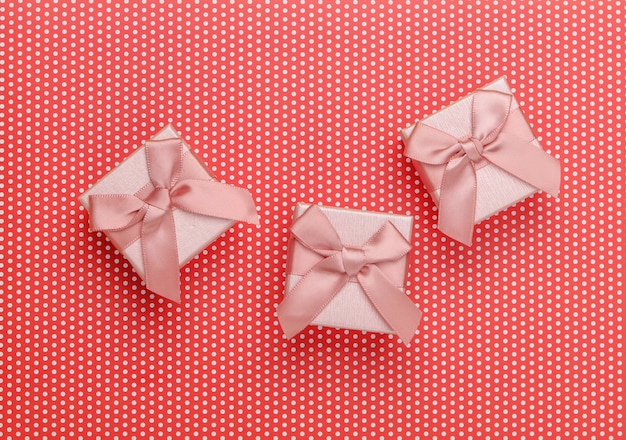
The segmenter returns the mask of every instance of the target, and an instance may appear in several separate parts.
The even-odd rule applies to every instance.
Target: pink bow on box
[[[558,194],[560,182],[560,166],[558,161],[530,142],[535,138],[518,107],[512,111],[513,97],[510,93],[490,90],[479,90],[471,95],[471,112],[467,116],[471,121],[471,130],[466,136],[456,137],[421,122],[416,124],[406,143],[405,155],[421,163],[444,168],[440,186],[438,227],[447,235],[465,244],[471,244],[476,203],[476,169],[490,162],[519,179],[554,196]]]
[[[402,290],[397,287],[385,274],[383,267],[387,264],[392,264],[403,258],[411,250],[411,245],[389,220],[360,247],[344,246],[336,230],[318,206],[312,205],[292,224],[291,233],[296,241],[310,251],[313,256],[312,265],[286,296],[277,309],[278,319],[287,337],[293,337],[313,321],[316,317],[351,279],[356,280],[375,308],[393,331],[408,345],[415,333],[422,314]]]
[[[196,214],[258,224],[258,217],[253,200],[246,190],[210,180],[194,171],[189,161],[196,161],[191,154],[184,154],[183,141],[177,137],[173,139],[151,140],[145,142],[145,152],[150,182],[134,194],[98,194],[89,196],[89,206],[91,229],[97,231],[108,231],[123,250],[140,238],[145,272],[144,277],[148,289],[173,301],[180,302],[179,265],[176,232],[173,210],[178,209]]]

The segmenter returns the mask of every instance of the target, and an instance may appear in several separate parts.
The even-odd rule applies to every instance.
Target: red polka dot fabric
[[[1,225],[0,438],[169,439],[221,438],[332,439],[624,438],[624,224],[625,4],[613,2],[327,2],[264,1],[160,2],[8,2],[0,4]],[[166,124],[171,122],[219,180],[249,189],[257,205],[262,225],[237,224],[181,269],[182,303],[178,305],[146,291],[132,267],[101,233],[88,232],[88,215],[76,198]],[[408,348],[394,335],[310,326],[290,341],[284,338],[274,311],[284,294],[288,231],[296,202],[414,215],[407,293],[424,314],[417,334]],[[504,74],[543,148],[562,163],[561,193],[556,199],[540,192],[475,226],[473,245],[464,246],[437,231],[437,208],[403,151],[399,131]]]

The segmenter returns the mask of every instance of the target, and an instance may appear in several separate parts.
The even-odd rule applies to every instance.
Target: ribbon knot
[[[367,262],[365,253],[363,249],[343,246],[341,252],[344,269],[347,274],[352,277],[359,273],[363,267]]]
[[[460,142],[462,149],[472,162],[475,163],[479,162],[482,158],[482,154],[484,146],[480,140],[474,137],[469,138],[461,141]]]
[[[191,154],[185,154],[182,140],[178,138],[171,139],[145,141],[145,152],[150,182],[135,194],[102,194],[89,196],[89,205],[91,229],[97,231],[107,231],[123,250],[140,238],[143,256],[144,276],[147,289],[176,302],[180,302],[179,261],[176,233],[173,211],[177,209],[195,214],[258,224],[258,218],[253,200],[246,190],[208,179],[205,173],[198,174],[191,162],[196,161]]]
[[[519,108],[512,111],[513,97],[510,93],[488,90],[480,90],[471,95],[471,110],[467,117],[472,121],[470,133],[458,139],[447,133],[418,121],[409,137],[404,154],[412,159],[425,164],[445,167],[440,184],[438,227],[447,235],[467,245],[471,244],[475,217],[476,199],[476,167],[480,161],[486,160],[525,182],[556,197],[558,193],[560,181],[560,166],[558,161],[531,143],[534,137]]]
[[[149,205],[158,208],[164,211],[171,209],[171,203],[170,190],[166,188],[156,188],[143,200]]]
[[[309,325],[351,278],[355,277],[363,291],[386,322],[406,344],[410,342],[417,329],[421,313],[403,291],[386,276],[378,264],[398,262],[410,251],[411,245],[391,223],[387,222],[361,247],[346,246],[342,242],[333,226],[318,206],[313,205],[292,224],[291,232],[294,239],[301,245],[317,254],[318,260],[302,277],[277,308],[278,319],[287,337],[291,338]]]

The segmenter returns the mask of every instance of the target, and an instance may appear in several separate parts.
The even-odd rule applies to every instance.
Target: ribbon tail
[[[360,285],[379,313],[400,338],[406,346],[409,344],[416,332],[422,313],[408,297],[407,295],[391,283],[387,277],[374,265],[366,265],[357,276]]]
[[[474,225],[477,184],[475,171],[469,157],[465,156],[448,165],[445,171],[440,190],[438,227],[442,232],[460,242],[467,245],[471,244]]]
[[[247,190],[222,183],[217,181],[194,179],[186,179],[176,184],[171,193],[172,202],[177,208],[194,213],[208,216],[247,222],[259,225],[259,219],[253,199]]]
[[[141,232],[141,239],[146,285],[147,289],[159,295],[178,303],[181,301],[180,288],[178,252],[176,242],[174,218],[171,210],[163,211],[151,206],[145,216]]]
[[[558,160],[539,148],[514,135],[501,132],[497,140],[486,149],[483,154],[486,159],[509,173],[535,187],[555,197],[558,196],[560,184],[560,164]]]
[[[289,340],[310,324],[349,280],[349,275],[337,271],[337,266],[341,264],[341,254],[337,253],[319,262],[306,274],[300,280],[285,297],[277,308],[278,319],[285,334]]]

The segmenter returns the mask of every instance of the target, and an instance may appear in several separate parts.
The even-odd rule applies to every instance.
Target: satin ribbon
[[[319,255],[320,261],[310,268],[286,296],[277,309],[278,319],[287,337],[291,338],[308,326],[351,278],[355,278],[376,309],[388,324],[407,346],[415,334],[421,313],[403,291],[394,285],[377,265],[377,263],[396,261],[405,256],[411,250],[411,245],[391,223],[387,222],[361,247],[348,247],[343,245],[336,231],[325,215],[316,205],[312,205],[306,212],[295,221],[291,228],[292,236],[302,245]]]
[[[258,224],[258,217],[253,200],[246,190],[211,180],[197,178],[197,174],[190,171],[186,165],[188,160],[195,160],[191,154],[185,154],[181,138],[145,141],[145,151],[150,182],[135,194],[112,194],[90,195],[89,202],[91,229],[95,231],[106,231],[115,234],[116,240],[123,250],[136,240],[141,239],[146,288],[173,301],[180,302],[179,262],[173,210],[180,209],[191,213]]]
[[[512,111],[513,95],[496,91],[479,90],[472,95],[471,117],[471,133],[459,139],[447,133],[419,122],[415,126],[408,140],[404,155],[420,162],[432,165],[446,165],[440,187],[438,226],[445,234],[467,245],[471,243],[474,224],[476,200],[476,169],[486,161],[495,165],[523,181],[556,197],[558,194],[560,182],[560,166],[557,160],[532,144],[533,135],[519,108]]]

